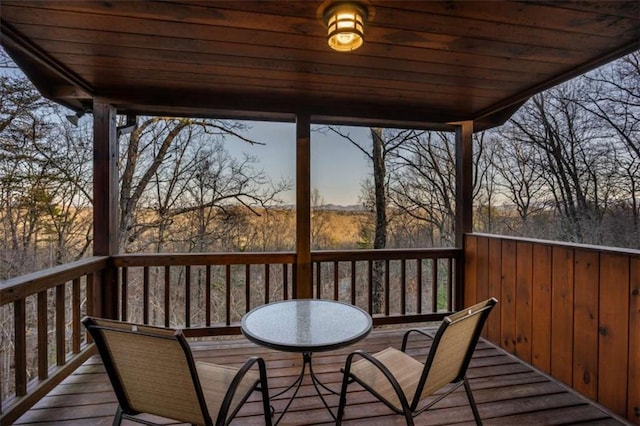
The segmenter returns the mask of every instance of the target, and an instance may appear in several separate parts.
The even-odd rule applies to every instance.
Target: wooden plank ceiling
[[[91,109],[91,99],[98,96],[114,104],[120,113],[190,115],[292,120],[297,112],[309,113],[315,122],[426,126],[423,124],[475,120],[477,130],[501,124],[532,94],[640,48],[640,1],[500,1],[365,1],[370,16],[366,25],[364,45],[355,52],[338,53],[329,49],[320,12],[330,1],[56,1],[2,0],[0,29],[2,45],[46,97],[76,109]]]

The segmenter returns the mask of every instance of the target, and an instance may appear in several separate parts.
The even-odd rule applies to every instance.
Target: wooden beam
[[[311,206],[310,195],[311,191],[310,180],[310,116],[306,114],[298,114],[296,122],[296,267],[296,280],[294,284],[294,298],[313,298],[312,284],[311,243]]]
[[[58,86],[53,89],[52,97],[56,98],[73,99],[91,100],[91,94],[76,86],[66,85],[64,86]]]
[[[455,141],[456,153],[456,210],[455,235],[456,247],[464,249],[464,234],[472,232],[473,203],[472,205],[473,187],[472,177],[473,167],[473,149],[472,145],[473,125],[472,121],[459,122],[456,131]],[[465,261],[463,253],[463,258],[456,263],[456,282],[454,296],[454,311],[463,308],[464,303],[464,265]]]
[[[101,101],[94,101],[93,109],[94,123],[94,165],[93,202],[93,227],[94,231],[93,254],[97,256],[111,256],[118,253],[118,176],[117,161],[118,155],[116,121],[116,111],[113,106]],[[95,308],[99,311],[92,314],[111,318],[117,318],[118,302],[117,275],[114,267],[107,266],[100,278],[94,281],[96,287],[94,294],[99,295],[101,302]]]
[[[14,29],[12,25],[3,20],[0,20],[0,26],[2,30],[0,33],[0,38],[3,44],[10,44],[16,49],[20,51],[24,56],[34,60],[56,76],[85,92],[90,94],[93,93],[92,87],[82,78],[41,48],[31,40],[18,31]]]

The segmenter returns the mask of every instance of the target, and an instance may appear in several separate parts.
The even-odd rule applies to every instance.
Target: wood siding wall
[[[465,304],[469,305],[494,295],[499,301],[484,330],[484,336],[525,361],[565,383],[635,424],[640,424],[640,252],[631,250],[626,251],[600,247],[573,245],[543,241],[472,234],[465,237]]]

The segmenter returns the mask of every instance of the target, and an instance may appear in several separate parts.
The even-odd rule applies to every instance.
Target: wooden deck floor
[[[588,401],[488,343],[481,341],[476,349],[468,374],[484,424],[592,424],[608,425],[625,423],[595,404]],[[111,425],[116,407],[116,400],[98,357],[93,357],[14,424],[69,425]],[[192,343],[194,356],[198,359],[221,364],[239,365],[250,355],[257,354],[265,358],[269,375],[270,393],[274,394],[292,382],[300,371],[301,355],[267,350],[251,343],[240,336],[213,341]],[[389,346],[400,347],[403,329],[385,329],[373,331],[368,338],[356,345],[338,351],[314,354],[314,371],[329,387],[338,390],[341,378],[339,371],[348,352],[356,348],[374,352]],[[387,407],[376,401],[367,393],[351,385],[344,425],[400,425],[405,423],[401,416],[393,415]],[[317,425],[334,423],[318,397],[313,395],[313,387],[306,381],[280,425]],[[473,418],[463,391],[457,391],[415,420],[418,425],[434,425],[473,424]],[[261,425],[263,421],[260,416],[261,404],[257,394],[243,408],[234,422],[235,425]],[[427,350],[426,342],[413,348],[410,354],[423,357]],[[328,395],[327,398],[335,413],[338,396]],[[277,414],[283,407],[284,400],[280,398],[273,401]]]

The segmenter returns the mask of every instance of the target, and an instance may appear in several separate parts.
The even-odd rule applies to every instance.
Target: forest
[[[474,231],[640,249],[640,53],[635,53],[533,97],[502,127],[474,134]],[[119,135],[120,171],[119,217],[120,251],[124,253],[291,251],[295,243],[295,206],[284,205],[281,195],[295,184],[266,175],[257,155],[234,156],[226,149],[230,139],[249,146],[269,143],[245,137],[246,122],[168,117],[139,117],[133,132]],[[0,278],[5,279],[91,255],[92,139],[91,120],[82,120],[76,128],[63,117],[70,112],[42,98],[29,81],[15,70],[5,55],[0,83]],[[360,207],[352,210],[331,210],[323,205],[323,195],[316,190],[312,196],[312,242],[314,249],[446,247],[453,246],[455,159],[452,134],[404,129],[371,128],[367,140],[354,139],[346,129],[331,125],[316,130],[333,134],[358,149],[371,165],[370,177],[361,183]]]

